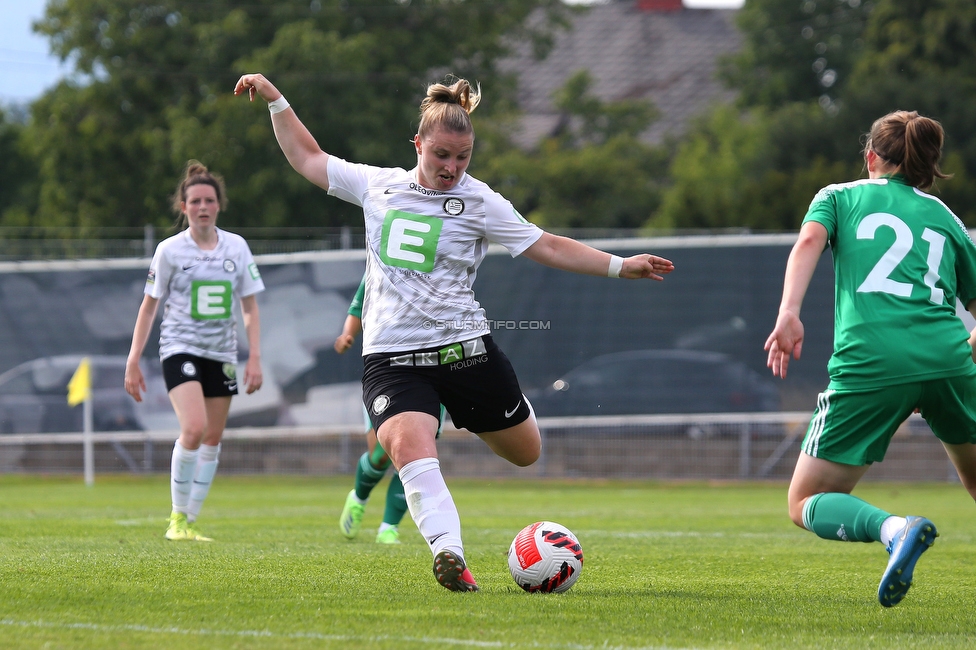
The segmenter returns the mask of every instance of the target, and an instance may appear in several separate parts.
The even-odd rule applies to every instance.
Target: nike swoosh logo
[[[510,418],[514,414],[521,404],[521,399],[516,406],[516,407],[510,411],[510,412],[506,410],[504,414],[504,415],[506,419]]]
[[[391,188],[387,188],[384,193],[385,194],[392,194],[393,192]]]
[[[442,532],[432,537],[427,540],[430,545],[433,545],[437,540],[446,535],[447,535],[447,532]]]
[[[192,264],[194,265],[185,265],[182,267],[184,271],[186,271],[196,266],[196,264]]]

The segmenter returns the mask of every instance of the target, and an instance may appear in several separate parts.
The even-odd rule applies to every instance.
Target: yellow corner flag
[[[68,384],[68,392],[67,399],[69,406],[76,406],[91,397],[91,369],[89,357],[84,357],[81,361],[77,369]]]

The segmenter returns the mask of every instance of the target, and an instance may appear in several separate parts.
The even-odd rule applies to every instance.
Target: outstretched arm
[[[272,123],[277,140],[288,161],[294,169],[311,182],[328,191],[329,184],[327,165],[329,155],[323,151],[292,108],[288,108],[271,114]],[[261,74],[245,74],[238,81],[234,90],[235,96],[247,92],[252,102],[256,94],[269,103],[279,100],[287,104],[281,92]]]
[[[787,265],[780,308],[775,326],[763,347],[768,353],[767,365],[774,375],[785,379],[791,355],[796,359],[800,359],[804,335],[804,327],[799,317],[804,297],[820,257],[827,243],[828,234],[823,225],[815,222],[807,222],[802,226],[798,239],[791,252]]]
[[[559,269],[588,275],[617,277],[631,279],[647,278],[662,281],[664,275],[671,272],[675,266],[669,260],[649,254],[641,254],[622,259],[605,252],[573,239],[556,235],[547,232],[521,254],[527,258],[544,265]],[[617,269],[615,263],[621,265]]]

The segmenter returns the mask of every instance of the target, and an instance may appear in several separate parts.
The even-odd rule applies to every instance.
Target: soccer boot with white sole
[[[194,522],[188,522],[186,525],[186,538],[188,541],[207,542],[213,541],[212,538],[202,535],[195,527]]]
[[[339,524],[340,529],[344,536],[350,539],[354,539],[358,534],[364,514],[365,506],[359,502],[353,489],[348,495],[341,514]]]
[[[479,589],[471,573],[461,557],[447,549],[436,554],[433,565],[433,573],[440,584],[451,591],[466,592],[477,592]]]
[[[883,607],[891,607],[902,601],[911,586],[914,568],[922,553],[932,546],[938,533],[934,523],[924,517],[908,516],[906,525],[893,539],[889,547],[890,558],[878,588],[878,600]]]
[[[165,534],[165,539],[173,541],[183,541],[187,540],[187,521],[186,514],[181,512],[173,511],[170,515],[168,527]]]

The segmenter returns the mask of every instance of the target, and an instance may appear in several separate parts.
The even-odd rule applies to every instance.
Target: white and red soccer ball
[[[550,521],[541,521],[526,526],[515,536],[508,553],[508,563],[511,574],[517,584],[527,592],[557,593],[564,592],[571,588],[581,573],[583,562],[583,553],[579,542],[574,534],[566,527]]]

